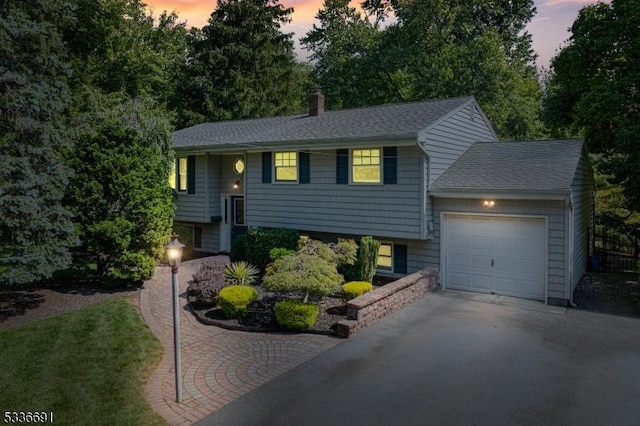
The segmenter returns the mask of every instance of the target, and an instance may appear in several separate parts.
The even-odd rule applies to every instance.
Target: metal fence
[[[592,255],[590,269],[594,271],[636,274],[640,272],[640,257],[638,251],[637,243],[628,237],[625,233],[623,229],[614,222],[600,218],[595,221],[595,228]]]

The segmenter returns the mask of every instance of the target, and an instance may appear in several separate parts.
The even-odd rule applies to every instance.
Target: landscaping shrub
[[[301,238],[299,242],[300,250],[294,255],[281,257],[267,266],[263,281],[263,286],[266,290],[286,293],[297,292],[304,294],[305,303],[309,296],[324,296],[336,291],[344,280],[337,270],[337,266],[343,262],[353,262],[355,258],[356,246],[353,241],[341,240],[336,244],[325,244],[320,241],[312,240],[308,238]]]
[[[378,260],[378,252],[381,242],[370,236],[361,237],[357,254],[357,259],[353,265],[346,265],[341,268],[340,271],[348,281],[366,281],[371,283],[375,274]]]
[[[294,330],[302,330],[313,326],[316,322],[318,314],[318,306],[314,304],[304,303],[300,301],[292,300],[286,300],[275,303],[275,317],[278,324],[283,327]]]
[[[370,282],[362,281],[352,281],[347,283],[342,286],[342,290],[343,298],[348,301],[368,292],[372,290],[372,285]]]
[[[231,285],[222,289],[219,294],[219,304],[224,314],[229,318],[243,318],[247,312],[246,307],[248,303],[258,298],[258,294],[255,288],[250,286],[238,285]]]
[[[193,276],[193,281],[188,290],[195,295],[198,303],[214,305],[217,301],[220,290],[224,288],[227,285],[223,271],[223,265],[213,261],[202,262],[197,272]]]
[[[288,249],[284,248],[278,247],[270,250],[269,255],[271,262],[273,262],[278,259],[285,256],[294,255],[297,251]]]
[[[244,245],[245,255],[245,260],[251,263],[262,270],[271,262],[270,255],[271,248],[283,248],[292,250],[296,250],[299,237],[299,233],[295,230],[282,228],[274,229],[251,228],[245,234],[245,241]]]
[[[253,265],[245,261],[237,261],[226,265],[223,271],[225,278],[230,285],[248,285],[253,283],[256,279],[260,271]]]
[[[246,234],[241,234],[235,238],[232,244],[229,254],[230,261],[233,262],[247,260],[246,255]]]

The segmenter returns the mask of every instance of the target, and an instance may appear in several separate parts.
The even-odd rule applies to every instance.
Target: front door
[[[244,196],[225,195],[221,195],[221,219],[222,217],[220,228],[220,252],[229,252],[231,249],[231,245],[235,236],[234,233],[242,233],[245,228]]]

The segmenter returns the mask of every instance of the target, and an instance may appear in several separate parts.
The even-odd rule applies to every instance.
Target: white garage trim
[[[548,290],[549,225],[547,216],[451,212],[440,212],[440,263],[441,267],[440,282],[443,289],[450,288],[520,297],[547,302]],[[508,247],[514,247],[514,253],[521,255],[511,258],[517,261],[516,265],[499,261],[498,255],[502,250],[502,257],[510,258],[506,252],[510,252]],[[509,232],[523,232],[529,232],[530,245],[518,245],[518,235]],[[484,223],[491,226],[489,233],[482,225],[479,219],[488,220]],[[514,278],[516,284],[512,287],[508,286],[512,276],[523,279]],[[521,251],[525,247],[532,248],[533,252]],[[494,258],[499,266],[494,270]],[[472,246],[471,241],[478,242],[477,246]],[[460,251],[454,250],[454,246],[460,247]],[[497,269],[504,265],[509,265],[504,269]],[[456,286],[451,283],[452,279],[456,281]],[[495,231],[506,230],[501,234]],[[475,261],[477,266],[470,267]],[[456,225],[460,231],[455,232]],[[534,284],[543,282],[542,286]],[[500,245],[507,248],[499,249]]]

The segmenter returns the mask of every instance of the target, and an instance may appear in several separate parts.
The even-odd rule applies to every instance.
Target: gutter
[[[430,194],[435,197],[440,198],[457,198],[480,199],[491,198],[517,200],[559,200],[564,201],[569,194],[570,196],[570,190],[529,191],[525,190],[507,189],[501,190],[461,188],[462,189],[431,189]]]

